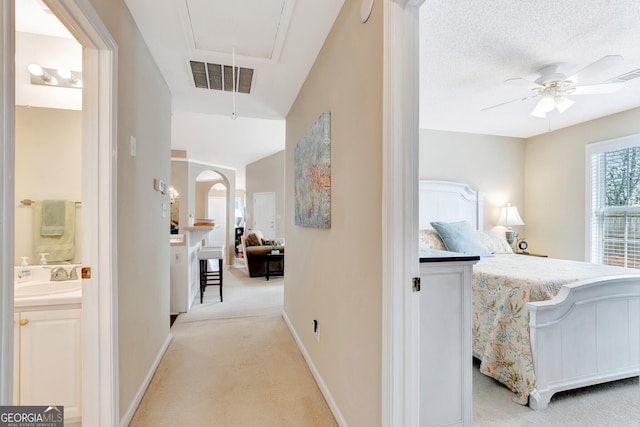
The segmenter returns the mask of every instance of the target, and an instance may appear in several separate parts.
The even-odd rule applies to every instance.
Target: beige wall
[[[344,419],[350,427],[368,427],[381,425],[381,340],[382,284],[381,280],[382,202],[382,148],[383,38],[382,1],[375,2],[370,20],[364,25],[360,19],[360,1],[346,1],[287,117],[285,182],[286,202],[285,235],[287,239],[285,297],[285,312]],[[294,225],[293,157],[296,144],[324,111],[331,111],[331,229],[304,228]],[[320,328],[320,342],[314,339],[311,326],[312,319],[318,319]]]
[[[640,133],[640,108],[631,110],[538,136],[527,140],[525,154],[525,204],[527,208],[527,232],[531,250],[559,258],[585,260],[585,194],[586,188],[585,165],[585,146],[590,143]]]
[[[117,57],[117,208],[118,309],[120,405],[121,415],[127,412],[169,334],[169,278],[168,209],[169,199],[153,189],[153,179],[157,178],[169,183],[170,179],[171,95],[123,0],[90,0],[118,46]],[[129,156],[130,135],[137,138],[137,157]],[[167,216],[162,216],[162,202],[167,204]]]
[[[259,192],[274,192],[276,200],[276,235],[270,237],[284,237],[285,207],[285,152],[284,150],[247,165],[245,170],[246,178],[246,226],[249,230],[253,228],[253,194]]]
[[[494,228],[499,216],[501,207],[508,203],[516,205],[526,225],[521,227],[514,227],[517,233],[524,235],[528,232],[528,219],[530,214],[525,203],[524,167],[525,163],[525,141],[518,138],[440,131],[421,129],[419,136],[420,140],[419,151],[419,179],[444,180],[466,183],[476,190],[484,193],[484,231]]]
[[[217,180],[198,181],[195,183],[196,187],[195,210],[194,219],[215,219],[220,225],[221,218],[215,218],[207,212],[208,206],[208,197],[226,197],[226,182],[221,178]],[[216,190],[211,188],[218,183],[225,185],[225,190]],[[231,224],[233,226],[233,220]]]
[[[82,201],[81,140],[81,111],[16,106],[15,187],[15,263],[20,264],[22,256],[28,256],[32,264],[37,263],[39,258],[34,252],[33,215],[33,206],[20,205],[20,200],[27,199],[35,200],[58,199]],[[76,255],[72,262],[79,262],[82,258],[82,210],[80,206],[76,210],[76,224],[75,235]]]

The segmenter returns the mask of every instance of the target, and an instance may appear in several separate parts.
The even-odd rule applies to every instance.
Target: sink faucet
[[[80,266],[76,266],[72,268],[71,268],[68,273],[69,280],[76,280],[78,279],[78,275],[77,270],[78,268],[79,270]]]
[[[69,274],[65,269],[64,267],[59,267],[52,268],[51,273],[50,280],[53,281],[62,281],[69,280]]]

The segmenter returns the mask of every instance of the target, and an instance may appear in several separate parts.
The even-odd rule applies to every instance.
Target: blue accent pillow
[[[468,221],[462,221],[458,222],[431,222],[431,226],[435,229],[443,241],[447,250],[450,251],[464,254],[482,256],[491,256],[491,253],[479,238],[475,230]]]

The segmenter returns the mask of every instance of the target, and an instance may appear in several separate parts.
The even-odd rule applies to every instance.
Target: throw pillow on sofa
[[[257,237],[255,233],[249,233],[245,238],[245,242],[246,246],[260,246],[261,242],[259,238]]]

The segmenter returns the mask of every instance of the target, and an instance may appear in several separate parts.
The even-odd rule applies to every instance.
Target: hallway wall
[[[117,231],[119,369],[120,417],[129,410],[164,344],[169,337],[169,268],[168,217],[169,197],[153,189],[154,177],[170,184],[171,94],[123,0],[90,0],[93,6],[118,45],[117,61]],[[130,136],[137,139],[137,156],[129,155]],[[162,216],[162,203],[167,204],[167,217]]]
[[[346,1],[287,117],[285,181],[286,207],[285,229],[286,245],[285,312],[331,396],[338,417],[351,427],[368,427],[381,425],[382,319],[382,117],[383,69],[383,2],[375,2],[369,21],[364,25],[360,18],[360,1]],[[294,224],[294,153],[296,145],[323,112],[331,112],[331,229],[304,228]],[[311,326],[313,319],[318,319],[320,328],[320,341],[315,340]]]

